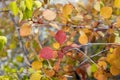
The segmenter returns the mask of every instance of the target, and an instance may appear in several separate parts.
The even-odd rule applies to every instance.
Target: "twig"
[[[82,51],[77,48],[73,48],[68,51],[72,50],[76,50],[80,52],[86,57],[87,57],[88,61],[89,60],[98,67],[98,65],[88,56],[86,55],[88,54],[86,54]]]
[[[39,62],[40,61],[41,61],[38,56],[36,51],[35,50],[32,46],[34,45],[31,43],[31,47],[30,47],[32,51],[33,51],[35,55]]]
[[[29,53],[25,47],[24,47],[22,39],[20,35],[19,29],[18,25],[13,17],[13,15],[9,12],[8,14],[11,20],[14,24],[14,26],[16,30],[18,37],[19,43],[20,41],[20,46],[21,46],[24,52],[25,57],[24,55],[24,57],[26,64],[30,66],[30,63],[28,58],[27,55]],[[6,7],[6,3],[5,0],[2,0],[3,5]]]
[[[101,51],[96,54],[90,56],[90,58],[92,58],[99,55],[100,54],[108,50],[104,50],[102,51]],[[85,59],[85,60],[81,62],[79,66],[80,66],[84,63],[88,61],[90,59]]]
[[[5,12],[9,12],[9,10],[1,10],[0,13]]]
[[[30,64],[29,60],[27,56],[29,53],[28,51],[23,44],[22,38],[21,38],[18,25],[15,21],[11,13],[9,13],[9,16],[12,21],[14,24],[14,26],[16,30],[18,37],[19,43],[20,41],[20,46],[21,46],[24,52],[24,56],[25,54],[24,58],[27,64],[30,66]]]
[[[120,43],[89,43],[86,45],[116,45],[120,46]]]

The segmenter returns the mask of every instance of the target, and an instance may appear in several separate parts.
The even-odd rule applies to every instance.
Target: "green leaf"
[[[23,15],[22,11],[19,10],[19,14],[20,12],[19,17],[19,22],[23,19]]]
[[[9,5],[10,9],[15,16],[18,14],[19,10],[19,7],[18,9],[17,5],[15,1],[13,3],[12,1]]]
[[[32,0],[25,0],[26,7],[30,10],[32,10],[33,2]]]
[[[2,50],[5,44],[6,42],[7,44],[7,38],[3,36],[0,36],[0,50]]]
[[[25,11],[26,8],[25,1],[21,1],[20,3],[20,7],[22,11]]]
[[[94,64],[92,64],[91,67],[91,72],[95,72],[97,70],[97,66]]]
[[[26,8],[26,9],[23,14],[23,19],[27,19],[32,17],[32,13],[33,11]]]

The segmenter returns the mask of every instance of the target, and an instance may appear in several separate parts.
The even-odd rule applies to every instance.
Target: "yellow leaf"
[[[35,73],[34,73],[30,76],[30,80],[40,80],[41,78],[41,74],[37,72]]]
[[[53,43],[53,47],[56,49],[59,49],[60,48],[60,44],[58,42],[54,42],[56,43]]]
[[[42,62],[38,61],[34,61],[34,63],[33,61],[31,65],[34,70],[38,70],[42,68]]]
[[[88,43],[88,39],[87,35],[83,33],[83,35],[82,33],[78,39],[79,42],[83,45],[84,45]]]
[[[120,8],[120,0],[114,0],[114,7],[119,8]]]
[[[120,74],[120,69],[115,68],[117,67],[111,66],[110,69],[110,73],[111,71],[112,75],[116,76]],[[118,62],[118,64],[119,64],[119,63]]]
[[[110,7],[102,7],[100,11],[100,16],[102,16],[104,18],[110,18],[112,14],[112,8]]]
[[[20,28],[20,36],[25,37],[30,35],[31,31],[32,30],[30,25],[28,23],[24,23]]]
[[[108,51],[113,52],[113,48],[109,48],[111,49]]]
[[[72,13],[73,9],[73,5],[69,4],[67,4],[63,7],[63,11],[64,17],[68,17],[68,15],[70,15]]]

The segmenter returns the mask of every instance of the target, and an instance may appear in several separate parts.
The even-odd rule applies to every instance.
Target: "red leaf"
[[[59,51],[58,52],[58,58],[63,58],[64,54],[61,50]]]
[[[74,47],[71,46],[64,46],[66,47],[62,48],[62,52],[64,52],[64,53],[70,49]]]
[[[65,42],[66,38],[66,33],[61,30],[60,30],[56,33],[55,37],[56,41],[60,43],[61,44],[63,44]]]
[[[49,59],[53,58],[53,50],[49,47],[44,47],[40,52],[39,57],[40,57],[44,59]]]

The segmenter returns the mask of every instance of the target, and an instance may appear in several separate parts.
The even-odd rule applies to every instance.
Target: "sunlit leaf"
[[[40,70],[42,67],[42,62],[38,61],[34,61],[34,63],[33,61],[31,65],[34,70]]]
[[[119,8],[120,8],[120,0],[114,0],[114,7]]]
[[[32,10],[33,2],[33,0],[25,0],[26,7],[30,10]]]
[[[101,16],[106,19],[111,17],[112,13],[112,7],[102,7],[100,11],[100,16]]]
[[[78,39],[79,43],[83,45],[88,43],[88,39],[87,35],[83,33],[83,34],[80,35]]]
[[[67,15],[70,15],[72,13],[73,9],[73,5],[71,4],[67,4],[63,7],[63,11],[62,11],[64,16],[67,17],[69,16]]]
[[[58,42],[54,42],[56,43],[53,43],[53,47],[56,49],[59,49],[60,48],[60,44]]]
[[[21,1],[20,3],[20,7],[22,11],[25,11],[26,8],[25,1]]]
[[[15,16],[18,14],[19,10],[18,6],[17,5],[15,0],[14,2],[10,2],[9,7],[10,5],[10,9]]]

